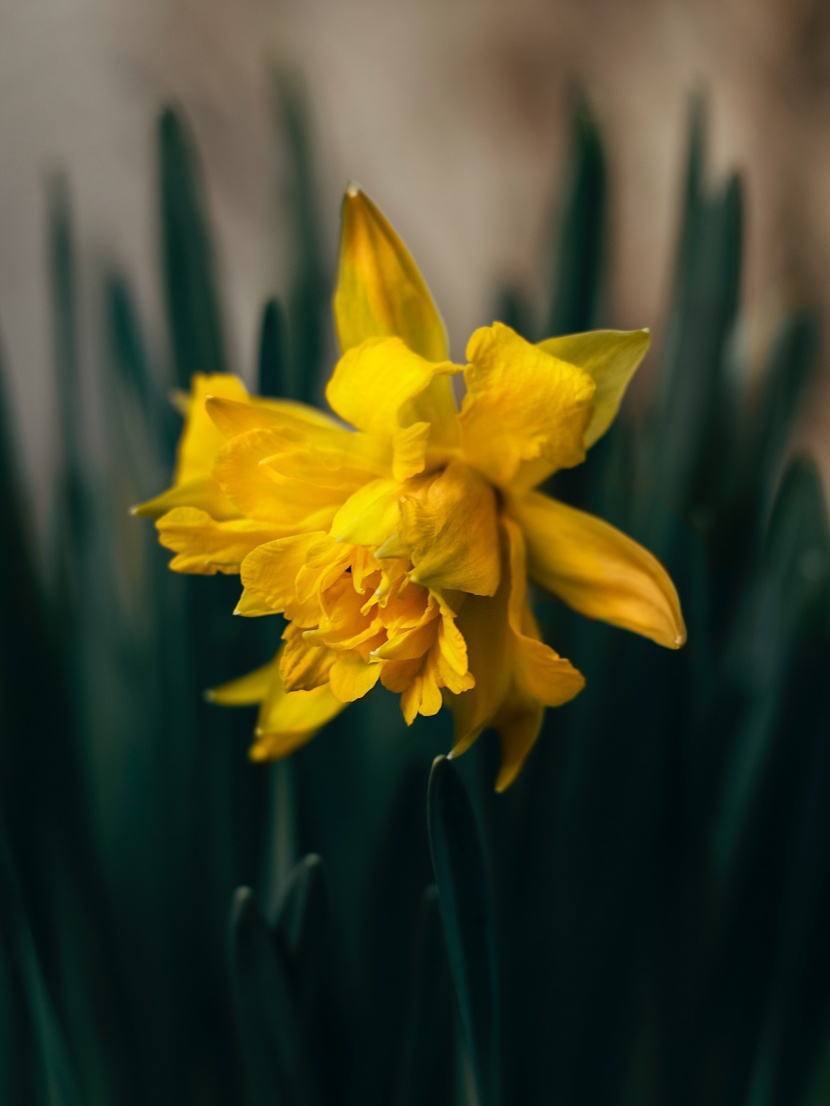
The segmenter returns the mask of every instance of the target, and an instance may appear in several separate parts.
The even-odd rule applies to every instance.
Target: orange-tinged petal
[[[541,477],[562,467],[572,467],[585,459],[583,439],[591,413],[596,386],[587,373],[552,356],[527,342],[507,326],[497,323],[474,333],[467,347],[468,366],[465,372],[467,390],[460,415],[463,456],[497,485],[507,486],[514,480],[523,462],[535,462],[544,469]]]
[[[653,555],[626,535],[598,518],[537,493],[528,493],[515,498],[512,509],[527,538],[529,574],[544,587],[582,614],[614,624],[642,635],[670,648],[679,648],[686,641],[686,633],[677,593],[665,569]]]
[[[323,726],[343,709],[344,704],[334,697],[329,686],[325,684],[310,691],[287,692],[280,676],[281,650],[270,663],[254,671],[214,689],[208,693],[210,700],[223,705],[234,706],[260,703],[261,707],[255,732],[255,741],[249,754],[253,760],[262,761],[276,759],[288,755],[307,742]]]
[[[227,706],[244,706],[262,703],[268,695],[278,672],[276,661],[272,660],[267,664],[236,679],[227,682],[218,687],[207,692],[206,696],[210,701]]]
[[[467,750],[485,728],[492,727],[499,732],[502,757],[495,788],[502,791],[513,782],[538,735],[545,706],[559,706],[573,698],[584,687],[584,678],[571,664],[538,639],[538,632],[526,601],[525,549],[521,531],[510,519],[503,519],[502,553],[507,562],[497,594],[492,598],[468,597],[459,613],[458,626],[467,644],[470,672],[476,681],[472,689],[448,697],[456,721],[456,741],[451,754],[456,757]]]
[[[631,331],[600,330],[549,339],[539,343],[539,348],[558,359],[576,366],[588,374],[596,383],[593,410],[584,435],[585,449],[590,448],[608,429],[616,416],[621,402],[630,381],[646,353],[650,343],[650,332],[646,329]]]
[[[343,703],[352,702],[366,695],[375,685],[380,677],[382,665],[378,662],[367,661],[354,652],[347,652],[337,657],[331,667],[331,690],[334,696]]]
[[[274,539],[275,528],[254,520],[244,519],[216,521],[203,511],[188,507],[180,507],[169,512],[156,523],[161,545],[177,554],[170,563],[170,568],[179,572],[212,576],[218,572],[227,574],[239,572],[242,561],[258,546]]]
[[[368,338],[390,336],[399,337],[415,352],[430,360],[441,361],[448,355],[444,326],[427,287],[410,254],[389,222],[369,198],[356,186],[350,185],[345,194],[342,210],[342,229],[337,287],[334,297],[334,316],[341,349],[344,353]]]
[[[331,687],[327,684],[310,691],[286,691],[277,671],[271,689],[261,708],[255,732],[255,741],[248,755],[257,762],[282,758],[292,753],[310,740],[318,730],[342,711],[344,704],[333,695]]]
[[[437,476],[410,483],[401,500],[401,540],[410,549],[413,568],[411,579],[424,586],[443,589],[455,589],[475,595],[494,595],[498,587],[500,562],[496,498],[493,490],[475,470],[460,462],[454,462]]]
[[[393,438],[397,430],[421,421],[431,423],[431,446],[451,448],[457,443],[458,433],[457,416],[449,377],[459,371],[459,367],[448,361],[432,362],[414,353],[400,338],[369,340],[347,351],[338,362],[326,389],[327,399],[334,411],[354,427],[369,434]]]
[[[312,690],[329,682],[329,676],[336,657],[327,647],[311,645],[304,640],[302,628],[291,622],[283,635],[285,643],[280,658],[280,675],[287,691]]]

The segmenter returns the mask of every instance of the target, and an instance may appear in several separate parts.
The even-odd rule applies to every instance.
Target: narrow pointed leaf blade
[[[192,141],[182,118],[173,108],[169,107],[162,112],[158,125],[159,186],[162,223],[162,252],[168,323],[173,350],[176,380],[180,387],[187,388],[194,372],[211,373],[228,371],[220,303],[216,288],[214,253],[210,238],[199,170]]]
[[[457,772],[449,760],[440,756],[433,765],[428,792],[428,814],[432,859],[447,943],[449,961],[481,1106],[494,1106],[499,1100],[500,1075],[498,993],[493,917],[487,869],[471,803]]]

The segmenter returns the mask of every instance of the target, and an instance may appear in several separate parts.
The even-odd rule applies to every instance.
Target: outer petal
[[[653,555],[626,535],[598,518],[537,493],[529,493],[515,498],[512,509],[527,538],[530,576],[580,613],[631,630],[670,648],[679,648],[686,641],[686,632],[676,591],[665,569]]]
[[[176,506],[190,506],[205,510],[217,519],[238,517],[239,513],[213,479],[212,472],[215,459],[225,440],[225,435],[217,428],[206,409],[206,402],[209,396],[223,396],[238,402],[247,400],[247,393],[241,379],[228,374],[194,374],[191,395],[182,397],[182,407],[186,420],[178,448],[173,487],[152,500],[133,508],[133,514],[157,518]]]
[[[336,365],[326,390],[327,399],[334,411],[353,426],[369,434],[392,438],[398,430],[419,422],[431,423],[431,442],[451,448],[457,443],[458,431],[456,410],[449,377],[459,371],[459,367],[448,361],[434,362],[413,353],[400,338],[369,339],[361,345],[347,351]]]
[[[498,485],[505,486],[512,482],[522,462],[537,461],[549,473],[563,467],[571,467],[584,460],[583,438],[591,413],[596,384],[582,370],[557,359],[528,343],[507,326],[498,323],[476,331],[468,343],[467,354],[470,364],[465,372],[467,391],[461,411],[462,449],[466,459]]]
[[[593,445],[607,430],[615,418],[628,384],[649,348],[650,334],[647,329],[628,332],[624,331],[602,330],[548,339],[538,344],[539,348],[562,361],[575,365],[588,374],[596,383],[593,411],[584,436],[585,449]]]
[[[219,396],[238,401],[247,400],[247,392],[240,378],[226,374],[195,374],[192,379],[192,389],[188,404],[187,421],[179,444],[174,483],[180,484],[201,476],[206,476],[211,473],[216,455],[226,439],[215,425],[206,408],[206,401],[209,396]]]
[[[383,214],[359,188],[352,185],[346,190],[342,210],[342,229],[338,281],[334,299],[334,315],[341,349],[344,353],[369,338],[389,336],[401,338],[413,351],[430,360],[441,361],[447,357],[447,343],[443,324],[426,285],[407,249]]]
[[[584,678],[571,664],[538,639],[539,635],[526,601],[525,548],[520,529],[509,519],[504,519],[503,553],[507,562],[497,594],[492,599],[468,597],[458,617],[458,626],[468,646],[470,671],[475,679],[475,687],[461,694],[448,697],[455,718],[457,738],[451,755],[457,756],[465,751],[485,728],[493,726],[499,733],[503,756],[495,787],[501,792],[513,782],[538,735],[545,706],[559,706],[573,698],[584,687]]]
[[[212,702],[227,706],[244,706],[262,703],[267,696],[279,671],[276,659],[257,669],[207,692],[206,697]]]
[[[291,753],[304,744],[323,726],[343,709],[344,704],[334,697],[328,684],[309,691],[286,692],[279,673],[280,651],[271,663],[209,692],[209,698],[218,703],[231,706],[261,703],[254,744],[249,752],[251,759],[259,761],[278,759]]]
[[[277,427],[312,430],[318,428],[339,429],[338,423],[323,412],[309,406],[292,401],[270,400],[251,396],[244,402],[221,395],[210,394],[205,401],[205,408],[212,421],[225,439],[251,429]]]
[[[179,572],[212,576],[218,572],[229,574],[238,572],[242,561],[257,547],[272,540],[280,532],[273,527],[255,520],[239,519],[216,521],[203,511],[189,507],[180,507],[169,512],[156,523],[161,545],[177,554],[170,563],[170,568]]]
[[[227,497],[213,477],[209,476],[202,476],[174,486],[153,499],[131,508],[131,513],[138,516],[159,519],[173,509],[180,507],[196,508],[209,514],[213,519],[222,520],[239,518],[240,513],[235,504]]]

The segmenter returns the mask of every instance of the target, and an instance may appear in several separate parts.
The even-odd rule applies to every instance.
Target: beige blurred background
[[[314,111],[333,262],[339,197],[348,177],[359,181],[392,218],[413,250],[446,316],[456,357],[472,327],[490,321],[494,286],[505,277],[531,284],[546,243],[547,216],[562,178],[568,89],[578,80],[588,89],[601,119],[610,153],[613,187],[613,314],[618,326],[651,326],[659,342],[671,271],[689,94],[697,87],[709,92],[712,164],[715,176],[738,166],[744,171],[748,204],[748,259],[745,287],[750,339],[760,346],[781,306],[816,302],[830,309],[830,3],[808,0],[319,0],[0,0],[0,331],[36,484],[47,487],[53,459],[54,402],[50,384],[51,341],[46,288],[43,179],[55,165],[69,169],[83,257],[115,257],[132,273],[148,320],[159,318],[154,209],[153,123],[159,105],[171,96],[183,107],[197,138],[207,175],[236,364],[245,373],[252,367],[256,319],[263,297],[282,283],[278,203],[280,174],[269,104],[268,63],[277,59],[303,75]],[[804,431],[821,454],[830,390],[820,383]],[[95,288],[85,288],[89,332],[95,321]]]

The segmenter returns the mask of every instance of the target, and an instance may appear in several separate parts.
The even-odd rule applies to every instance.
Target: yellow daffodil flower
[[[379,683],[399,695],[406,723],[448,705],[456,720],[455,755],[467,749],[486,727],[500,734],[502,759],[496,787],[503,790],[515,779],[538,734],[545,708],[570,701],[584,686],[582,675],[542,640],[527,599],[528,576],[582,614],[634,631],[672,649],[684,644],[685,631],[676,592],[665,570],[649,552],[603,521],[534,490],[558,469],[576,466],[609,426],[649,342],[648,332],[599,331],[530,344],[502,323],[476,330],[468,344],[465,367],[448,361],[444,326],[416,265],[391,225],[361,191],[350,187],[344,201],[342,242],[334,311],[342,355],[327,386],[327,399],[338,420],[301,404],[250,397],[239,379],[228,375],[195,376],[172,488],[136,511],[156,518],[161,543],[175,553],[171,568],[189,573],[240,573],[243,589],[236,613],[252,617],[281,612],[289,622],[275,661],[212,692],[217,702],[261,704],[252,757],[265,760],[290,754],[347,705]],[[466,389],[459,410],[451,379],[462,372]]]

